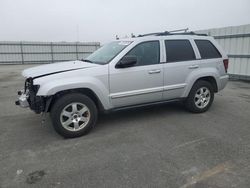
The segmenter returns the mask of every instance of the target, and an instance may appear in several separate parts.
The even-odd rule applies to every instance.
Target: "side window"
[[[189,41],[190,40],[165,40],[166,54],[167,58],[167,62],[175,62],[182,61],[195,60],[196,58],[192,47]]]
[[[136,66],[141,66],[145,65],[158,64],[160,60],[160,48],[159,41],[148,41],[150,42],[145,42],[141,43],[134,47],[131,51],[126,54],[126,56],[136,56],[137,58],[137,62]]]
[[[222,57],[218,50],[216,48],[210,41],[206,40],[195,40],[195,42],[198,48],[202,59],[219,58],[221,58]]]

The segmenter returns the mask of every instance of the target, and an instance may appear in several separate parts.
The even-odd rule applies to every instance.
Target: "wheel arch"
[[[213,76],[203,76],[205,77],[201,77],[197,79],[194,83],[194,84],[200,80],[203,80],[209,82],[212,86],[214,90],[215,93],[218,92],[218,86],[216,80]]]
[[[105,109],[101,101],[98,97],[96,93],[92,90],[88,88],[73,88],[75,89],[70,89],[59,91],[53,95],[51,101],[48,101],[49,103],[47,108],[47,112],[51,112],[50,111],[54,103],[64,95],[71,93],[80,93],[85,95],[89,97],[95,104],[99,112],[100,111],[105,111]]]
[[[188,87],[186,88],[182,97],[185,98],[189,95],[189,93],[191,90],[194,84],[198,82],[199,80],[203,80],[208,82],[211,83],[211,84],[213,88],[215,93],[218,92],[218,83],[216,77],[216,75],[206,75],[202,76],[199,76],[195,78],[191,79],[190,79],[187,81],[188,85],[187,85]]]

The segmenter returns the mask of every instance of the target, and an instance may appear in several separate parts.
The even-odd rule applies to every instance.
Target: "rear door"
[[[173,39],[169,40],[165,40],[164,42],[165,44],[166,62],[163,67],[164,71],[164,86],[163,99],[166,100],[170,99],[179,98],[183,95],[186,85],[187,85],[186,80],[189,74],[199,68],[199,66],[198,62],[196,59],[194,48],[193,50],[194,42],[187,39],[177,39],[171,40]]]

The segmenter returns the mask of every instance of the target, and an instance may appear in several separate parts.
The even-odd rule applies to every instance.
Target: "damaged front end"
[[[24,85],[24,89],[20,91],[18,91],[19,98],[18,99],[15,103],[15,104],[20,106],[24,108],[30,107],[31,110],[38,114],[42,112],[45,112],[46,104],[46,98],[42,96],[38,96],[36,95],[38,91],[39,87],[39,85],[34,85],[33,82],[33,78],[29,77],[31,78],[27,78]]]

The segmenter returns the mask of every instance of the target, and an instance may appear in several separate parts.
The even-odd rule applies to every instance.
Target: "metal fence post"
[[[20,45],[21,57],[21,61],[23,65],[24,64],[24,60],[23,47],[22,41],[21,40]]]
[[[78,42],[76,42],[76,55],[77,61],[79,57],[78,56]]]
[[[54,59],[53,48],[53,43],[51,41],[50,45],[51,49],[51,62],[54,63]]]

